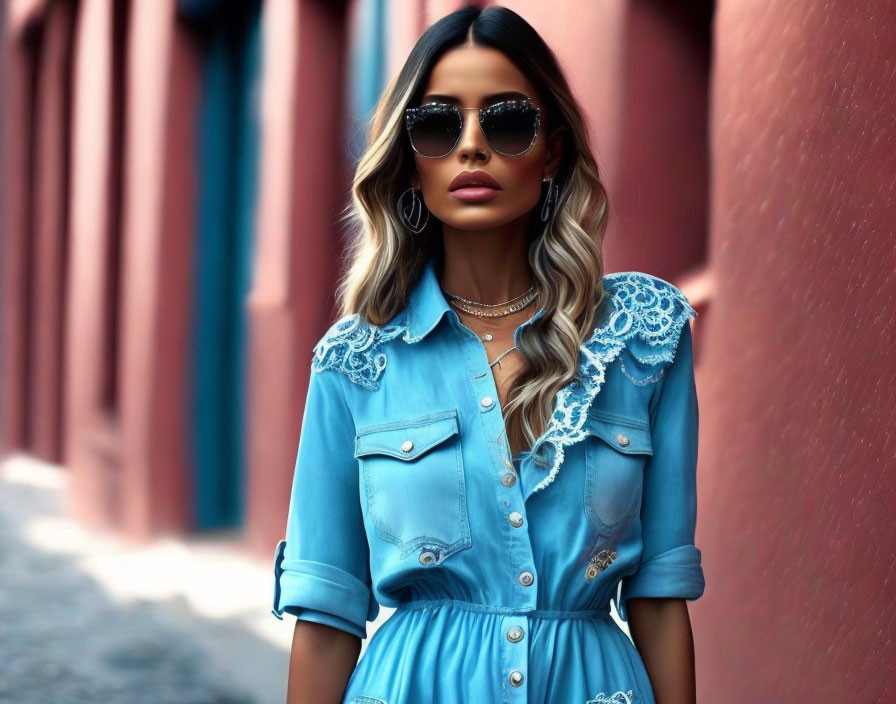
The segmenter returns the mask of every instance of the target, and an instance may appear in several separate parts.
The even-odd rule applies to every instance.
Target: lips
[[[449,190],[454,191],[462,188],[477,187],[475,186],[500,190],[501,188],[497,181],[485,172],[480,170],[468,172],[461,172],[449,185]]]

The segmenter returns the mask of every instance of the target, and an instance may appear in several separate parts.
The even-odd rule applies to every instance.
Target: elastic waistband
[[[610,610],[597,609],[564,611],[560,610],[528,610],[505,606],[481,604],[451,599],[430,599],[401,602],[396,606],[396,611],[414,611],[441,607],[446,606],[466,611],[504,615],[515,615],[543,619],[591,619],[612,618]]]

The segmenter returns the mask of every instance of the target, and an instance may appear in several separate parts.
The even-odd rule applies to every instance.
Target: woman
[[[695,312],[677,287],[639,271],[604,275],[600,248],[608,207],[581,115],[553,55],[531,26],[505,7],[467,8],[444,17],[424,33],[377,109],[369,145],[355,173],[352,214],[357,233],[339,290],[342,314],[315,346],[286,531],[275,556],[274,614],[295,614],[288,701],[393,704],[522,702],[639,703],[695,701],[693,643],[685,599],[701,597],[704,586],[699,550],[695,547],[697,411],[689,319]],[[395,608],[356,663],[367,622],[377,617],[380,603]],[[630,628],[634,645],[610,616],[611,597]]]

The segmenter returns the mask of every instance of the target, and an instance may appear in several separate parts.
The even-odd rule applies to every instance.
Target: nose
[[[462,160],[466,160],[472,156],[481,155],[487,160],[490,155],[489,149],[479,122],[479,114],[477,110],[461,110],[464,117],[464,123],[456,152]]]

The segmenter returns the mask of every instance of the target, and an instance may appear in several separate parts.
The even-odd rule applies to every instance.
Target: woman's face
[[[421,188],[423,199],[429,211],[447,227],[465,230],[481,230],[499,227],[524,216],[537,206],[541,198],[542,180],[554,175],[559,164],[561,142],[558,129],[549,139],[545,133],[545,106],[532,84],[504,54],[496,49],[474,46],[463,46],[447,52],[436,64],[424,89],[421,105],[433,102],[450,102],[461,108],[480,108],[508,99],[529,97],[542,111],[541,122],[535,142],[529,150],[518,156],[505,156],[491,149],[479,125],[477,110],[462,110],[464,121],[463,131],[454,150],[444,157],[426,158],[414,152],[416,171],[411,177],[412,186]],[[484,171],[496,181],[500,188],[494,196],[486,200],[466,200],[448,188],[461,172]]]

